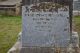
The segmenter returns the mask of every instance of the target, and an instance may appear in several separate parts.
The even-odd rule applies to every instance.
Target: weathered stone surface
[[[23,12],[22,10],[23,20],[23,25],[22,40],[22,46],[38,46],[49,47],[53,46],[52,47],[56,45],[56,46],[61,47],[67,47],[69,45],[70,35],[70,30],[69,15],[69,11],[68,10],[66,11],[61,10],[65,8],[60,9],[62,8],[60,8],[58,9],[58,13],[56,12],[51,13],[53,12],[26,12],[26,6],[23,6],[22,8]]]
[[[24,48],[21,48],[23,49],[19,52],[22,53],[26,53],[24,52],[31,53],[54,53],[54,49],[52,48],[39,47],[28,47]]]
[[[22,48],[20,52],[21,53],[56,53],[57,52],[58,53],[59,53],[61,48],[68,48],[70,43],[71,33],[70,33],[72,30],[71,25],[72,11],[72,7],[71,9],[72,5],[71,2],[67,1],[69,0],[64,1],[64,5],[62,1],[64,0],[61,0],[62,3],[61,4],[59,0],[59,2],[57,1],[52,1],[52,2],[49,0],[43,0],[45,1],[38,0],[34,0],[36,2],[32,2],[33,0],[28,1],[29,0],[24,0],[26,1],[22,3],[26,3],[27,2],[27,4],[24,4],[22,7],[22,21],[23,19],[22,24],[22,28],[23,26],[22,31],[21,41],[22,43]],[[71,5],[68,4],[70,3]],[[56,48],[54,49],[52,48]],[[55,51],[56,49],[56,52],[55,52]]]

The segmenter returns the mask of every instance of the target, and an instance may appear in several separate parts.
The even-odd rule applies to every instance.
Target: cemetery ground
[[[21,17],[19,16],[1,16],[0,14],[0,53],[7,53],[7,52],[15,43],[18,37],[17,34],[18,36],[18,34],[21,30]]]
[[[75,16],[73,19],[73,30],[77,32],[78,32],[79,38],[79,47],[80,45],[80,16]]]
[[[18,34],[21,30],[21,25],[22,21],[21,20],[21,16],[4,16],[0,15],[0,53],[7,53],[7,52],[15,43],[18,37]],[[74,30],[78,32],[80,35],[80,16],[76,16],[73,18],[73,22],[75,25],[74,26]]]

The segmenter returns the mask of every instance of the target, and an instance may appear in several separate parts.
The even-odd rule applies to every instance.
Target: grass
[[[74,28],[73,26],[75,32],[76,31],[77,31],[80,37],[80,16],[76,16],[73,18],[73,22]]]
[[[16,16],[11,17],[13,16],[0,16],[0,53],[7,53],[7,52],[14,44],[16,42],[18,33],[21,31],[21,17],[19,16],[16,17]]]
[[[8,50],[14,45],[16,41],[18,36],[17,37],[18,34],[21,30],[21,17],[19,16],[0,16],[0,53],[7,53]],[[80,35],[80,16],[75,16],[73,19],[74,26],[74,30],[78,32]]]
[[[79,43],[80,41],[80,16],[75,16],[73,19],[73,27],[74,31],[78,32],[79,38]],[[80,47],[80,42],[79,45]]]

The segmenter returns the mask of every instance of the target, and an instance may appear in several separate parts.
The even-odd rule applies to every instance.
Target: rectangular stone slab
[[[25,52],[30,53],[54,53],[54,49],[52,48],[46,48],[42,47],[44,48],[36,47],[31,47],[33,48],[29,47],[25,47],[27,48],[22,48],[20,52],[21,53],[27,53]]]
[[[68,4],[65,4],[64,6],[61,4],[57,3],[56,5],[61,7],[57,8],[56,6],[52,7],[47,8],[49,9],[43,9],[45,8],[45,4],[47,6],[51,3],[49,2],[44,2],[42,3],[36,3],[36,5],[32,3],[33,4],[28,4],[27,6],[27,4],[22,7],[22,28],[23,26],[22,31],[22,46],[25,47],[29,46],[31,47],[35,46],[40,47],[55,47],[53,46],[58,47],[68,47],[70,43],[70,13],[69,15],[70,9]],[[42,5],[44,8],[40,8],[37,6]],[[52,3],[53,6],[55,3]]]

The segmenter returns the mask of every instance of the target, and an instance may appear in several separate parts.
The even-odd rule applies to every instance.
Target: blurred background
[[[21,18],[22,20],[21,15],[21,10],[22,12],[21,8],[22,4],[22,0],[0,0],[0,53],[7,53],[8,50],[14,45],[17,40],[18,36],[18,34],[21,30],[22,21]],[[73,3],[73,31],[77,31],[78,33],[80,38],[80,0],[74,0]]]

